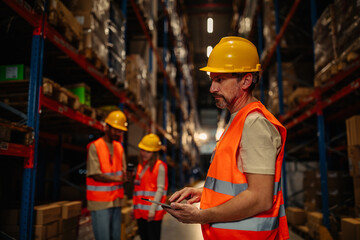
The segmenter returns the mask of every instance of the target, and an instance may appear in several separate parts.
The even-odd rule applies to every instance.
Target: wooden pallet
[[[90,48],[84,48],[84,49],[79,52],[90,62],[90,63],[94,65],[97,70],[102,73],[106,76],[108,76],[109,72],[108,70],[108,66],[103,63],[94,50]]]
[[[57,83],[47,78],[44,78],[43,81],[43,94],[55,100],[60,103],[67,105],[68,103],[68,96],[65,92],[65,88],[63,88]]]
[[[314,86],[316,87],[320,87],[324,85],[333,77],[337,74],[345,69],[355,61],[359,59],[360,57],[360,38],[359,38],[351,44],[341,55],[337,60],[334,60],[327,65],[316,74],[314,80]]]
[[[82,41],[83,35],[83,30],[81,25],[76,19],[72,13],[66,7],[61,1],[56,0],[52,0],[49,7],[48,21],[52,25],[59,31],[59,33],[63,35],[67,41],[68,41],[77,49],[79,49],[79,46]]]
[[[79,111],[85,115],[90,117],[94,119],[96,119],[96,109],[84,104],[81,104],[79,110]]]
[[[0,121],[0,142],[4,142],[13,143],[24,145],[31,145],[33,142],[33,129],[29,127],[5,121]]]

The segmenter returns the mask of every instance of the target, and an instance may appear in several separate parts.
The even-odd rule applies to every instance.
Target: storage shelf
[[[28,158],[31,156],[32,151],[32,147],[31,145],[29,146],[18,144],[4,142],[0,142],[0,155],[11,156],[21,157]]]
[[[346,67],[345,69],[332,78],[328,80],[326,84],[322,87],[318,87],[307,97],[305,101],[301,102],[298,107],[291,111],[281,116],[279,116],[279,120],[289,129],[302,122],[311,116],[316,113],[317,110],[322,110],[327,107],[328,107],[340,99],[345,97],[350,94],[354,91],[359,88],[359,78],[351,82],[345,87],[330,97],[326,97],[325,99],[322,99],[322,95],[326,93],[335,86],[345,80],[349,76],[357,70],[360,69],[360,59],[357,59]],[[313,103],[315,105],[309,109],[305,110]],[[300,114],[300,115],[294,118],[295,114]]]
[[[327,84],[322,87],[317,88],[302,102],[294,109],[293,110],[288,112],[281,116],[278,117],[281,122],[285,122],[294,117],[294,115],[302,111],[311,103],[312,103],[317,100],[318,96],[320,96],[345,79],[350,75],[360,68],[360,59],[357,59],[346,67],[345,69],[332,78],[327,81]],[[299,118],[292,120],[292,122],[300,123],[303,119]]]
[[[163,134],[167,132],[164,130],[150,119],[150,117],[141,110],[126,97],[126,92],[122,91],[113,84],[111,82],[104,74],[100,72],[90,63],[87,60],[83,55],[79,54],[79,51],[66,41],[61,34],[56,31],[55,29],[48,25],[45,20],[44,31],[46,40],[47,39],[73,60],[79,67],[83,69],[91,76],[114,95],[119,99],[119,102],[124,102],[135,113],[139,115],[142,119],[146,119],[149,126],[154,125],[159,130]],[[42,21],[42,16],[36,14],[31,10],[25,8],[22,1],[4,0],[5,3],[16,12],[23,18],[31,25],[36,29],[39,28]],[[50,109],[57,109],[59,105],[50,106],[48,101],[46,106]],[[167,134],[165,137],[172,141],[172,137]],[[139,125],[145,129],[149,129],[144,127],[144,123]],[[86,125],[89,121],[84,121]],[[141,121],[136,121],[134,122],[138,123]]]
[[[70,108],[58,102],[43,95],[41,95],[40,102],[41,106],[43,106],[56,112],[71,119],[81,123],[99,130],[104,131],[104,124],[103,124],[95,119],[85,115],[80,112]]]

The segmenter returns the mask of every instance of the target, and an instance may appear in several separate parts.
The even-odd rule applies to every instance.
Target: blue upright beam
[[[280,115],[284,115],[283,91],[282,69],[282,61],[281,57],[280,44],[278,44],[276,49],[277,65],[277,69],[278,89],[279,107],[279,111]],[[284,160],[282,166],[282,180],[283,186],[282,190],[283,192],[285,208],[287,205],[287,185],[286,168],[285,157],[283,158]],[[279,20],[279,7],[278,0],[275,0],[275,16],[276,30],[276,34],[279,34],[280,29]],[[283,155],[286,156],[286,153]]]
[[[29,161],[25,164],[23,175],[20,221],[20,240],[32,239],[33,211],[35,196],[36,170],[37,165],[38,149],[39,127],[39,110],[40,88],[42,84],[42,77],[43,55],[44,48],[43,25],[42,26],[34,30],[32,42],[29,89],[28,104],[28,110],[27,125],[34,129],[34,145],[33,156],[31,156]]]
[[[325,131],[325,126],[323,113],[321,108],[321,99],[317,99],[316,103],[319,109],[317,111],[318,143],[319,150],[320,166],[321,191],[322,195],[322,205],[323,221],[323,225],[329,229],[330,225],[329,220],[329,208],[328,197],[327,168],[326,146]],[[310,0],[311,16],[312,27],[314,27],[317,21],[316,0]],[[314,57],[315,60],[315,54]]]
[[[328,228],[329,228],[329,213],[328,194],[327,173],[326,147],[325,140],[325,130],[324,117],[322,111],[320,110],[317,114],[318,136],[319,155],[320,159],[320,173],[321,183],[322,203],[323,221],[323,225]]]

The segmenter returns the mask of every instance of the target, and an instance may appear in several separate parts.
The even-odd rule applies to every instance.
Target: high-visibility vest
[[[247,105],[239,111],[233,120],[222,140],[218,143],[213,160],[209,168],[200,203],[200,208],[205,209],[217,206],[226,202],[248,188],[246,175],[240,171],[237,166],[237,153],[241,138],[245,120],[248,114],[255,111],[263,114],[278,130],[281,136],[282,142],[282,146],[275,163],[274,190],[273,205],[271,209],[267,211],[245,219],[237,221],[203,224],[202,229],[203,235],[205,240],[212,239],[240,239],[245,240],[250,239],[254,240],[273,239],[280,240],[289,238],[288,228],[281,186],[281,170],[284,153],[284,149],[286,136],[286,130],[276,118],[259,102],[255,102]]]
[[[164,162],[160,160],[156,160],[152,172],[149,166],[144,173],[142,164],[138,164],[137,171],[134,183],[133,201],[134,215],[135,219],[148,219],[149,211],[152,203],[147,201],[142,200],[141,198],[147,198],[153,201],[157,190],[157,181],[160,164],[164,167],[165,171],[165,181],[164,192],[160,201],[160,202],[165,203],[166,201],[166,195],[168,187],[167,166]],[[154,220],[158,221],[161,220],[166,212],[160,205],[157,205],[155,213]]]
[[[100,167],[102,174],[113,176],[123,176],[123,162],[122,164],[124,150],[120,142],[114,141],[112,142],[113,148],[113,154],[112,158],[105,141],[101,137],[88,145],[88,149],[93,142],[95,145],[100,164]],[[101,182],[97,181],[90,177],[86,177],[87,189],[87,200],[93,201],[106,202],[111,202],[119,198],[123,198],[124,194],[123,183],[121,182]]]

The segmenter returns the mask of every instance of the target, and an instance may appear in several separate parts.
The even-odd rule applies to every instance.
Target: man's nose
[[[211,93],[217,92],[218,90],[218,88],[216,82],[212,81],[211,84],[209,91]]]

